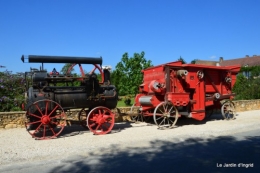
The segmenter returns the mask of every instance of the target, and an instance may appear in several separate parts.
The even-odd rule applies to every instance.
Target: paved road
[[[148,172],[152,173],[191,172],[210,172],[214,173],[221,172],[259,172],[260,164],[260,126],[255,129],[236,133],[233,131],[226,134],[208,138],[194,136],[194,137],[176,138],[159,140],[159,139],[151,141],[149,146],[145,146],[141,147],[136,144],[126,146],[112,145],[111,148],[97,148],[97,151],[89,152],[83,152],[80,154],[75,154],[65,155],[57,160],[50,156],[44,160],[39,161],[14,163],[0,167],[0,173],[36,173],[61,173],[65,172],[86,173],[137,173]],[[230,167],[223,167],[228,165]]]
[[[84,173],[88,172],[89,173],[131,173],[148,172],[152,173],[175,172],[194,172],[194,170],[201,172],[259,172],[260,164],[260,127],[259,129],[241,133],[237,133],[232,136],[222,136],[212,139],[190,138],[178,143],[172,143],[158,140],[153,142],[151,148],[140,149],[139,154],[133,147],[134,153],[130,150],[117,152],[115,148],[104,152],[109,154],[85,155],[74,155],[58,160],[52,160],[51,157],[46,161],[37,162],[22,164],[13,163],[11,166],[0,168],[0,172],[39,173],[60,173],[65,172]],[[233,167],[224,167],[226,163]]]

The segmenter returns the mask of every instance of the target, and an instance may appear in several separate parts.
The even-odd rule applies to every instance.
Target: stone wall
[[[234,101],[236,109],[237,112],[241,112],[253,110],[260,110],[260,99],[256,100],[244,100]]]
[[[0,129],[19,128],[24,127],[24,117],[25,113],[26,112],[23,111],[19,112],[0,112]],[[239,112],[254,110],[260,110],[260,100],[242,100],[238,101],[234,101],[236,107],[236,111]],[[128,116],[130,109],[130,107],[120,107],[113,110],[112,111],[116,113],[116,122],[130,121],[130,117]],[[81,109],[74,109],[67,112],[66,112],[68,123],[78,123],[78,113]]]

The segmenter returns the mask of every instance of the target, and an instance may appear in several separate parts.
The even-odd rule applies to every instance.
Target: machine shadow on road
[[[149,126],[153,125],[156,126],[154,123],[153,118],[149,117],[150,118],[146,120],[146,124],[145,122],[136,122],[126,121],[118,123],[115,123],[115,124],[112,131],[106,135],[122,132],[121,131],[131,127],[132,128],[140,128],[144,126]],[[182,117],[178,119],[176,126],[178,127],[190,125],[201,125],[206,123],[210,121],[218,121],[223,120],[221,113],[213,113],[210,117],[203,119],[205,120],[200,121],[190,118]],[[64,129],[58,137],[59,138],[67,137],[72,136],[78,135],[86,133],[93,133],[86,127],[84,127],[79,124],[80,123],[75,121],[70,125],[64,128]],[[139,123],[143,125],[137,126],[134,127],[132,124],[135,123]]]
[[[260,167],[260,162],[259,158],[260,154],[260,136],[251,137],[247,136],[244,140],[239,140],[232,136],[221,136],[221,137],[202,139],[204,138],[189,138],[184,141],[178,142],[178,139],[174,139],[167,141],[156,140],[151,142],[149,147],[129,147],[125,149],[120,149],[116,146],[112,146],[109,150],[101,153],[89,153],[87,157],[74,160],[64,166],[58,166],[50,172],[68,172],[81,173],[85,172],[112,173],[135,173],[150,172],[154,173],[175,172],[209,172],[213,173],[222,172],[257,172]]]
[[[205,124],[210,121],[219,121],[223,120],[223,115],[222,117],[221,113],[214,113],[209,117],[205,117],[205,119],[201,120],[201,121],[193,119],[194,118],[188,118],[184,116],[183,116],[180,118],[178,120],[176,124],[177,127],[185,126],[190,125],[200,125]]]
[[[80,123],[75,122],[74,123],[70,125],[65,127],[63,131],[62,131],[58,137],[59,138],[67,137],[71,136],[80,135],[86,133],[93,133],[86,127],[84,127],[79,124]],[[117,133],[127,128],[133,127],[132,126],[130,122],[124,122],[120,123],[115,123],[115,124],[111,132],[105,135],[114,134],[112,133]]]

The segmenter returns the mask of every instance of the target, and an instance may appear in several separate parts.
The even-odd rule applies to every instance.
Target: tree
[[[180,59],[179,57],[178,61],[182,61],[182,64],[186,64],[186,62],[180,55]]]
[[[63,74],[67,74],[67,73],[69,69],[73,64],[71,63],[66,63],[62,68],[61,73]],[[74,72],[74,68],[72,68],[71,73]]]
[[[16,111],[21,110],[21,105],[24,101],[25,86],[24,88],[25,81],[22,75],[16,74],[12,74],[12,72],[7,70],[3,72],[0,72],[0,112],[3,111]]]
[[[152,66],[151,61],[149,60],[147,61],[144,56],[146,54],[142,51],[140,54],[135,52],[133,57],[129,57],[128,53],[123,54],[121,61],[116,66],[115,71],[113,71],[111,75],[112,79],[112,81],[116,86],[119,92],[119,95],[135,94],[138,93],[138,89],[140,84],[142,83],[143,75],[141,71],[142,70]]]
[[[236,82],[233,88],[233,92],[236,93],[236,99],[239,100],[245,100],[256,99],[260,99],[260,86],[259,88],[260,82],[260,78],[257,77],[257,78],[252,77],[248,78],[246,77],[241,73],[237,75],[237,77]]]
[[[191,64],[195,64],[198,59],[195,59],[191,61]]]

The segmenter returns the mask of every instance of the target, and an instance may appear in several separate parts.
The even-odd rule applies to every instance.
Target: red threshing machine
[[[143,121],[144,118],[148,117],[152,117],[156,125],[161,129],[165,129],[174,127],[179,116],[184,116],[198,120],[203,120],[206,116],[206,112],[215,109],[220,109],[224,119],[235,119],[235,107],[232,101],[235,95],[232,91],[232,88],[236,80],[236,76],[240,69],[240,66],[229,66],[223,67],[192,64],[184,64],[180,61],[172,62],[160,65],[143,70],[143,82],[139,87],[140,92],[135,99],[135,104],[131,107],[132,118],[137,121]]]

